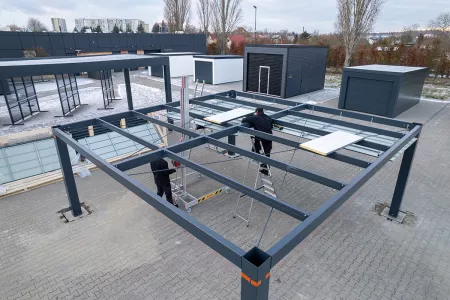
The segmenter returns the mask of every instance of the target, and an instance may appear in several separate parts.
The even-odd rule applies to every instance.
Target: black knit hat
[[[263,108],[256,108],[255,112],[259,113],[263,113],[264,112]]]

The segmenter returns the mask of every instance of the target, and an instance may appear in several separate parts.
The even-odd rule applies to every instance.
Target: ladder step
[[[268,190],[264,190],[264,194],[265,193],[275,198],[277,198],[277,196],[273,193]]]
[[[241,198],[245,196],[247,196],[247,194],[242,194],[238,197]],[[259,187],[255,190],[259,190],[263,188],[264,186],[265,185]]]
[[[271,191],[271,192],[275,192],[274,188],[272,187],[274,186],[263,185],[265,189],[267,189]]]
[[[265,178],[261,178],[261,180],[265,183],[270,184],[268,185],[273,185],[273,183],[269,180]]]

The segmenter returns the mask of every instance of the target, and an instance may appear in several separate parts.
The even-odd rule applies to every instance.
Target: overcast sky
[[[0,28],[9,24],[24,25],[29,17],[35,17],[41,20],[51,29],[50,17],[56,17],[65,18],[69,32],[74,28],[74,18],[137,18],[151,24],[162,19],[163,15],[163,0],[46,0],[0,0]],[[336,18],[336,0],[242,0],[243,18],[241,25],[254,26],[254,5],[258,5],[257,18],[257,28],[273,30],[287,29],[291,31],[301,32],[303,27],[310,32],[317,30],[321,33],[329,33],[334,31],[334,22]],[[446,8],[450,11],[450,0],[387,0],[379,19],[374,27],[375,31],[398,31],[411,24],[419,24],[421,28],[426,28],[429,20],[434,18]],[[193,24],[198,25],[196,13],[196,0],[192,0],[193,5],[192,14]]]

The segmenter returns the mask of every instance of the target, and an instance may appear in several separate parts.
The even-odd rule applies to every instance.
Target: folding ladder
[[[272,174],[269,166],[266,165],[254,160],[249,160],[248,166],[244,176],[243,183],[245,184],[246,179],[251,165],[256,163],[257,167],[256,173],[257,172],[254,185],[254,189],[266,194],[272,197],[277,198],[277,194],[272,179]],[[241,199],[247,196],[246,194],[240,194],[238,197],[234,212],[233,218],[238,217],[246,222],[247,227],[249,226],[250,218],[254,199],[251,198],[250,206],[248,212],[247,217],[241,215],[237,212],[239,204]],[[254,137],[251,137],[253,146],[254,150],[254,145],[255,141]]]

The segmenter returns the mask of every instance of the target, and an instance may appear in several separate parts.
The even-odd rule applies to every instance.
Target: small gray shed
[[[392,118],[397,116],[408,109],[417,104],[420,100],[425,79],[428,73],[428,68],[418,67],[393,66],[385,65],[366,65],[362,66],[344,68],[342,79],[339,103],[339,108],[379,115]]]
[[[286,98],[322,89],[324,88],[325,76],[328,53],[328,46],[320,46],[284,44],[269,44],[267,45],[248,45],[245,47],[244,60],[244,73],[243,90],[249,92],[254,92],[282,97]]]

